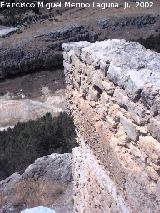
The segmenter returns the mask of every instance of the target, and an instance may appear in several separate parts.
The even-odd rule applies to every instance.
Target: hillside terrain
[[[157,58],[160,51],[160,0],[155,0],[152,8],[135,7],[135,0],[129,0],[131,7],[124,10],[124,0],[119,0],[119,8],[88,8],[70,7],[53,8],[49,10],[42,8],[0,8],[0,151],[0,213],[19,213],[24,209],[42,205],[50,207],[58,213],[68,213],[73,212],[73,196],[75,200],[75,204],[80,210],[78,199],[85,198],[84,194],[89,192],[88,199],[94,206],[94,197],[100,198],[93,193],[93,200],[91,188],[83,194],[83,180],[80,173],[84,171],[87,181],[91,180],[89,175],[97,175],[96,171],[103,172],[99,167],[94,157],[98,156],[104,160],[100,150],[98,138],[105,140],[99,135],[103,132],[106,137],[115,133],[116,140],[107,148],[104,141],[104,146],[109,155],[108,162],[114,162],[116,167],[123,170],[118,177],[118,170],[107,164],[117,183],[121,182],[120,191],[124,192],[126,186],[123,182],[123,177],[131,183],[135,183],[126,175],[134,173],[128,173],[117,163],[123,161],[123,166],[128,165],[125,159],[126,155],[137,160],[131,162],[139,164],[136,168],[144,169],[142,179],[147,177],[148,188],[153,189],[158,181],[157,173],[159,164],[157,150],[159,146],[155,148],[150,146],[157,144],[159,139],[158,90],[154,88],[146,89],[143,94],[141,88],[137,89],[143,78],[152,79],[154,85],[159,83],[158,76],[158,62],[151,57]],[[136,51],[131,65],[140,70],[141,76],[130,76],[137,80],[132,84],[123,76],[114,76],[111,86],[107,80],[106,86],[107,96],[101,87],[100,73],[94,78],[97,83],[89,90],[84,88],[89,74],[80,77],[78,73],[73,73],[70,69],[74,63],[81,70],[76,60],[69,60],[70,56],[67,55],[72,46],[65,49],[67,54],[63,53],[62,43],[88,41],[90,45],[98,41],[102,41],[110,39],[122,39],[139,42],[147,48],[158,53],[150,54],[143,60]],[[110,106],[117,101],[121,111],[132,110],[135,120],[133,126],[122,115],[121,120],[113,115],[116,110]],[[94,65],[95,70],[101,69],[98,61],[105,51],[102,46],[96,43],[91,52],[95,52]],[[148,122],[150,118],[147,113],[150,108],[153,119],[148,133],[144,126],[135,132],[135,122],[139,122],[139,117]],[[118,60],[118,50],[121,54],[127,51],[131,55],[132,49],[126,50],[122,44],[123,48],[117,49],[117,55],[111,60],[120,68],[128,60],[124,57]],[[156,154],[151,157],[151,151],[137,145],[137,134],[147,137],[146,147],[151,147]],[[83,132],[91,146],[91,150],[96,155],[91,157],[94,165],[87,159],[91,154],[87,145],[83,143],[83,137],[79,136],[80,132]],[[147,191],[148,201],[139,193],[151,208],[157,209],[154,196]],[[78,92],[68,97],[68,84],[75,90],[83,89],[83,98]],[[137,174],[135,185],[138,191],[143,184],[143,180],[139,180]],[[130,196],[129,189],[134,190],[130,187],[126,189],[129,202],[137,207]],[[74,197],[75,185],[77,190],[82,189],[82,193],[78,198]],[[103,98],[107,108],[111,107],[109,114],[104,113],[103,102]],[[92,177],[94,189],[99,188],[96,178]],[[102,125],[106,120],[109,115],[108,125],[101,131]],[[144,65],[147,70],[152,70],[147,76],[143,75]],[[77,44],[76,51],[83,49],[83,43]],[[129,98],[123,94],[123,89],[129,91]],[[77,146],[76,140],[80,140],[79,147],[75,148],[72,155],[72,148]],[[108,201],[110,206],[114,207],[119,203]],[[98,134],[92,131],[91,122],[95,129],[99,130]],[[94,147],[90,136],[96,137]],[[139,148],[145,152],[140,158]],[[75,74],[73,81],[69,83],[69,78]],[[121,78],[123,77],[121,87],[117,86]],[[117,161],[113,158],[113,149],[116,154]],[[144,47],[136,45],[141,50],[147,51]],[[85,100],[85,94],[88,94],[89,103]],[[87,63],[90,54],[85,53]],[[92,168],[93,172],[87,171],[88,166]],[[105,66],[110,66],[110,62],[105,62]],[[74,55],[72,51],[68,54],[75,56],[78,52]],[[22,2],[9,0],[8,2]],[[80,1],[73,0],[73,4]],[[152,64],[156,64],[153,71]],[[127,64],[127,71],[131,66]],[[91,4],[93,0],[86,1]],[[132,130],[130,136],[129,126]],[[98,176],[101,184],[102,178]],[[45,0],[44,4],[51,1]],[[140,64],[140,59],[145,64]],[[71,109],[74,104],[76,109]],[[62,0],[62,6],[66,0]],[[114,44],[111,49],[115,50]],[[80,3],[87,3],[84,0]],[[98,1],[99,4],[105,1]],[[148,66],[149,61],[153,62]],[[144,112],[143,104],[145,108],[145,117]],[[104,200],[107,199],[104,193]],[[84,153],[83,158],[80,153]],[[76,172],[72,176],[72,171]],[[136,200],[137,194],[134,194]],[[126,129],[122,128],[123,124]],[[60,1],[52,1],[55,3]],[[84,46],[88,44],[84,42]],[[129,116],[126,112],[125,116]],[[73,114],[75,125],[73,122]],[[115,93],[113,98],[114,89]]]
[[[110,38],[124,38],[128,40],[134,40],[139,41],[147,47],[154,49],[159,51],[159,41],[160,17],[159,13],[160,9],[160,3],[156,0],[153,7],[149,9],[145,8],[138,8],[132,7],[126,10],[122,7],[116,8],[110,8],[103,10],[99,8],[69,8],[71,9],[61,8],[62,12],[60,14],[56,14],[54,18],[34,21],[29,24],[18,25],[19,29],[16,34],[15,32],[7,38],[1,38],[0,41],[0,74],[1,78],[10,77],[20,74],[24,74],[30,72],[47,69],[56,69],[62,67],[62,60],[61,45],[66,42],[86,40],[92,42],[93,42]],[[136,5],[133,1],[131,4]],[[31,17],[28,14],[27,17]]]

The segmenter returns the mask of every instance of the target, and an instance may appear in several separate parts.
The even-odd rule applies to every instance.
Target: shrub
[[[50,113],[47,113],[45,116],[35,121],[31,120],[26,123],[18,123],[13,129],[9,128],[5,131],[0,132],[0,160],[1,170],[3,167],[3,173],[5,170],[6,176],[10,175],[15,172],[22,172],[30,164],[34,162],[34,160],[42,156],[47,155],[53,153],[60,153],[71,152],[72,148],[76,146],[75,137],[76,136],[75,132],[75,128],[72,119],[66,113],[62,113],[57,117],[52,117]]]

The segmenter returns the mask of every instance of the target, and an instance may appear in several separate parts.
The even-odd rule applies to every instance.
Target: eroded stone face
[[[30,208],[41,205],[50,207],[50,208],[54,209],[57,213],[60,212],[68,213],[72,212],[73,206],[73,200],[72,202],[73,195],[72,172],[72,154],[67,153],[65,154],[54,154],[37,159],[34,163],[29,166],[22,175],[15,173],[9,177],[5,180],[0,182],[0,212],[14,213],[21,212],[22,209]]]
[[[92,43],[85,42],[66,44],[63,45],[64,53],[64,68],[67,81],[68,95],[68,102],[77,128],[78,136],[79,148],[75,148],[73,152],[74,165],[73,170],[75,195],[74,202],[76,212],[157,212],[160,206],[157,192],[157,188],[160,180],[160,169],[159,162],[160,158],[159,119],[159,109],[158,105],[160,98],[160,54],[147,50],[140,44],[123,40],[107,40],[107,41]]]

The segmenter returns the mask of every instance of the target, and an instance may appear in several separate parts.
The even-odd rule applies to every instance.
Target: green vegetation
[[[11,78],[16,75],[23,75],[27,73],[36,72],[42,70],[54,70],[63,68],[63,58],[62,53],[56,53],[55,55],[49,56],[45,58],[39,57],[41,58],[35,58],[28,60],[30,61],[25,60],[25,61],[19,64],[11,66],[6,66],[6,63],[4,67],[2,64],[1,69],[1,75],[0,77],[3,78],[8,77],[6,78]]]
[[[3,169],[3,176],[8,176],[15,172],[22,172],[29,164],[33,163],[36,158],[53,153],[60,153],[71,152],[72,148],[76,146],[75,137],[76,136],[75,132],[75,128],[72,119],[66,113],[62,113],[57,117],[52,118],[51,114],[47,113],[45,116],[35,121],[30,121],[26,123],[18,123],[13,129],[9,128],[6,131],[0,132],[0,159],[1,173]]]

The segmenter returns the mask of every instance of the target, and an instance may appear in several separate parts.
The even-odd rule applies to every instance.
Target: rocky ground
[[[2,213],[6,212],[7,213],[17,213],[26,208],[30,208],[30,207],[42,205],[47,206],[54,209],[58,213],[64,213],[64,212],[68,213],[72,212],[73,203],[72,196],[73,193],[72,188],[72,154],[51,154],[53,155],[46,156],[38,159],[31,165],[27,168],[23,174],[14,173],[13,175],[9,177],[5,180],[0,182],[0,212]]]

